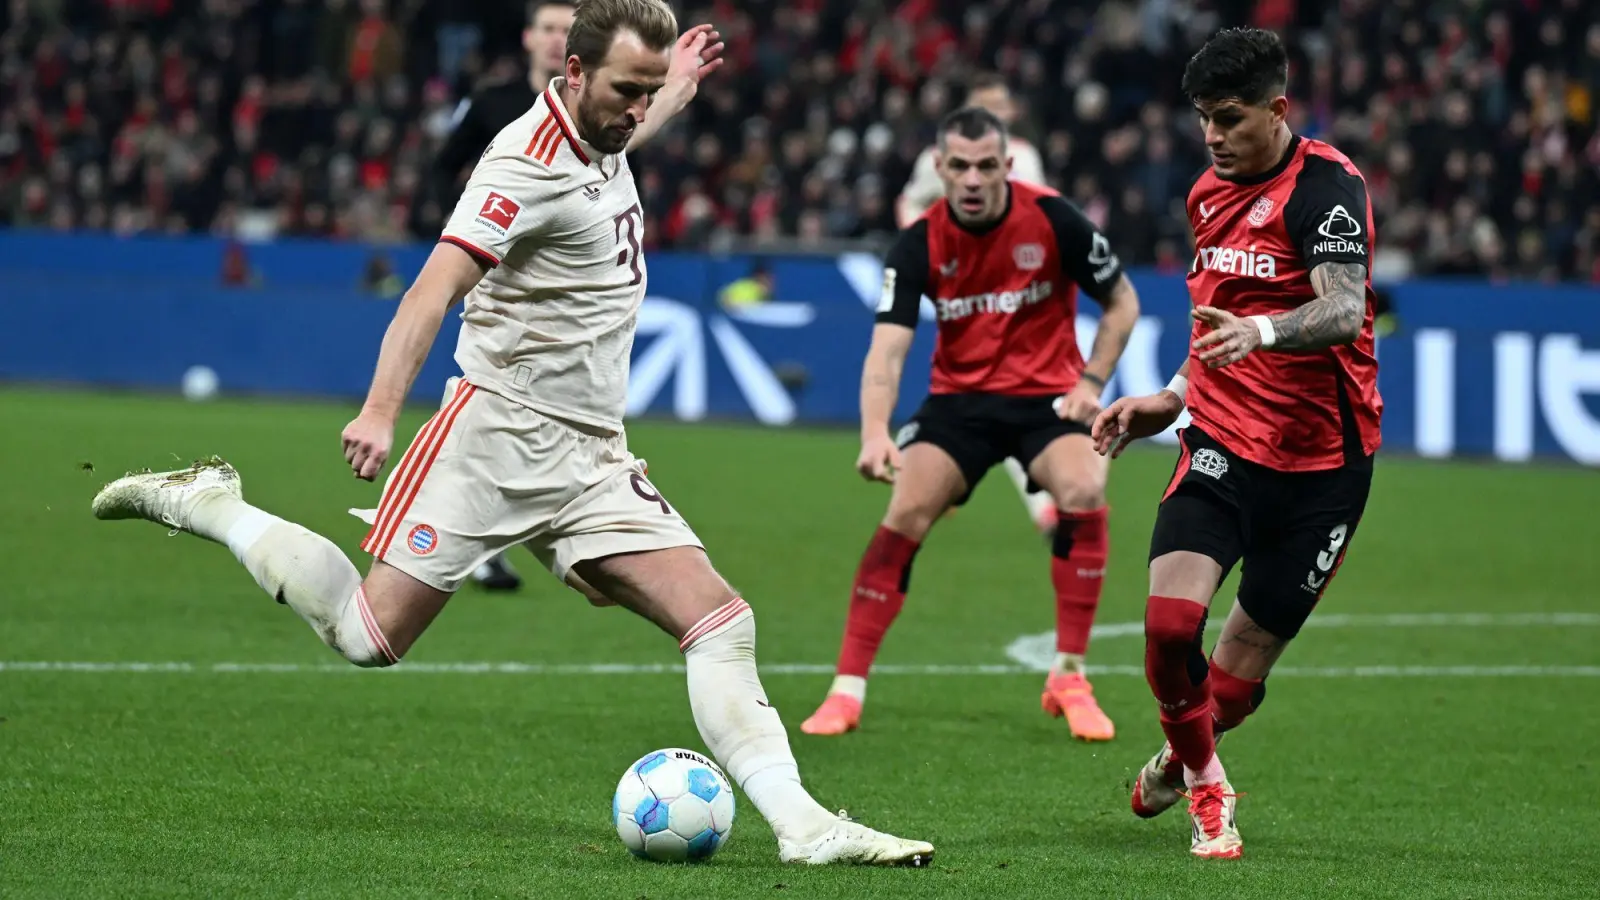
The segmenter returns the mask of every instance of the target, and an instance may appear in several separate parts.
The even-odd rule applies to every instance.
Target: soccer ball
[[[730,786],[719,766],[701,754],[686,749],[664,749],[650,753],[627,768],[617,786],[612,805],[613,822],[623,843],[637,857],[663,862],[703,861],[709,859],[729,837],[735,814],[735,800]]]

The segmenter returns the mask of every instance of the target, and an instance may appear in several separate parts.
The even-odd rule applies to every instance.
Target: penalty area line
[[[550,664],[515,662],[403,662],[391,668],[369,670],[342,663],[313,663],[137,661],[0,661],[0,673],[161,674],[202,675],[241,674],[352,674],[372,672],[390,676],[427,675],[600,676],[607,675],[684,674],[683,664],[630,664],[626,663]],[[1273,677],[1338,678],[1417,678],[1600,677],[1600,666],[1501,665],[1497,666],[1378,666],[1309,667],[1283,666],[1274,669]],[[873,667],[873,675],[955,676],[970,677],[1040,674],[1036,667],[1020,665],[912,665],[890,664]],[[832,675],[835,667],[825,664],[773,664],[759,667],[763,675]],[[1089,666],[1089,675],[1145,677],[1142,666]]]

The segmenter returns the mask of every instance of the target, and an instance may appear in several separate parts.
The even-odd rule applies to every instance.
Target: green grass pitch
[[[0,391],[4,576],[0,632],[0,897],[604,897],[608,898],[1133,897],[1595,897],[1600,890],[1600,776],[1591,742],[1600,732],[1596,529],[1600,482],[1592,471],[1381,460],[1367,517],[1320,613],[1338,627],[1309,627],[1287,654],[1261,714],[1223,744],[1247,854],[1235,864],[1193,861],[1182,812],[1143,822],[1128,812],[1127,783],[1161,739],[1135,633],[1110,634],[1091,646],[1099,693],[1120,734],[1111,744],[1078,745],[1037,707],[1041,676],[1008,669],[1007,646],[1054,623],[1046,554],[1002,474],[990,476],[970,506],[937,527],[918,563],[909,601],[880,658],[885,666],[947,666],[943,674],[884,674],[874,681],[863,730],[844,739],[809,738],[796,728],[823,694],[828,676],[804,667],[833,661],[854,566],[888,495],[853,475],[853,433],[638,423],[630,438],[658,485],[696,526],[721,570],[758,609],[759,647],[768,686],[814,794],[873,826],[934,841],[939,855],[929,871],[807,870],[779,865],[772,835],[743,797],[730,843],[703,867],[664,867],[629,858],[608,821],[612,788],[627,763],[659,746],[699,747],[679,674],[584,673],[582,666],[676,664],[674,642],[621,610],[595,610],[518,557],[530,585],[516,597],[463,592],[396,671],[345,669],[297,617],[262,594],[223,548],[142,523],[93,521],[88,499],[111,476],[219,452],[237,464],[252,502],[328,535],[354,555],[365,527],[344,510],[375,505],[379,488],[350,478],[337,440],[350,408],[7,389]],[[1137,623],[1146,593],[1143,561],[1156,498],[1172,468],[1172,453],[1151,448],[1116,462],[1111,483],[1113,557],[1100,623]],[[168,671],[46,669],[26,662],[185,664]],[[462,671],[420,663],[572,664],[544,672]],[[409,414],[398,440],[407,441],[427,411]]]

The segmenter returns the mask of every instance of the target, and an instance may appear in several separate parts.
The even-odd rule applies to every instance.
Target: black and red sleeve
[[[1299,248],[1305,269],[1309,271],[1326,262],[1369,264],[1371,240],[1368,218],[1368,195],[1364,181],[1337,161],[1309,154],[1304,160],[1292,193],[1284,209],[1284,220],[1290,240]]]
[[[929,270],[928,223],[924,217],[900,231],[886,255],[882,290],[876,310],[876,322],[882,324],[896,324],[915,329],[919,318],[921,298],[926,294]]]
[[[1105,301],[1123,273],[1123,267],[1109,240],[1076,205],[1060,196],[1044,196],[1039,199],[1039,205],[1051,224],[1063,271],[1075,281],[1085,293],[1098,301]]]

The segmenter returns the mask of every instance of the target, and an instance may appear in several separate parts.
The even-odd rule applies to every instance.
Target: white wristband
[[[1188,379],[1181,374],[1176,374],[1164,389],[1173,393],[1182,401],[1186,402],[1186,394],[1188,386]]]
[[[1275,330],[1269,317],[1265,315],[1256,315],[1248,317],[1255,323],[1261,336],[1261,347],[1270,349],[1276,342]]]

